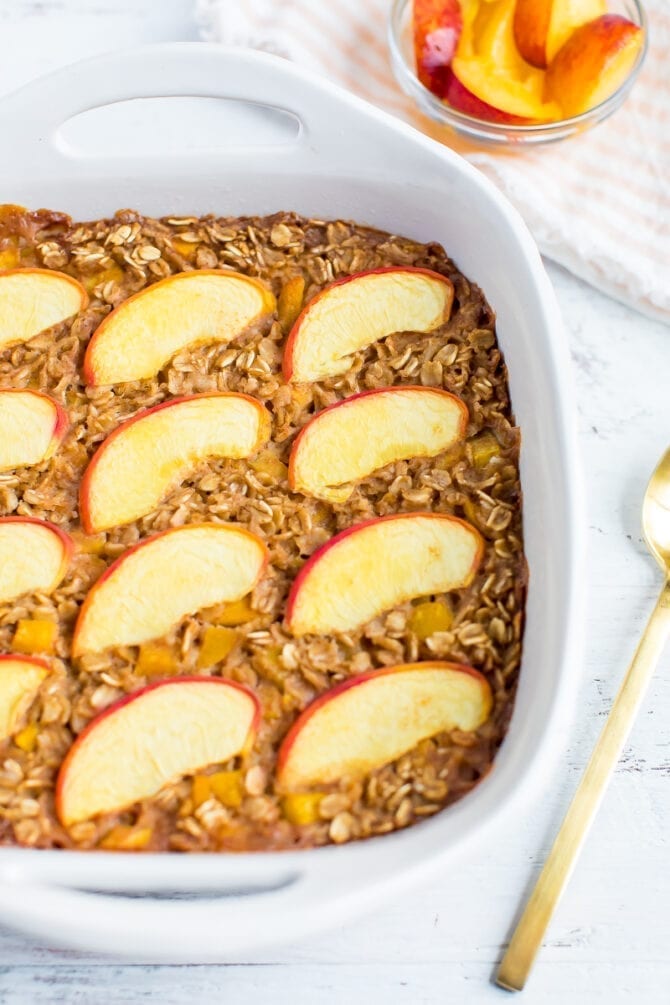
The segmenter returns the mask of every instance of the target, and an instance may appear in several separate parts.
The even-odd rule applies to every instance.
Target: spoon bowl
[[[646,490],[643,504],[642,519],[643,534],[648,548],[667,576],[670,576],[670,449],[663,456],[652,475]]]

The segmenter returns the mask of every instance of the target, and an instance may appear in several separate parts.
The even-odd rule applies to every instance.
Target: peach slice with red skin
[[[21,727],[25,714],[35,698],[42,683],[51,670],[47,662],[39,658],[9,654],[0,656],[0,741],[12,735]]]
[[[283,791],[293,791],[346,779],[360,778],[405,754],[423,740],[452,729],[474,731],[486,721],[492,708],[491,690],[485,677],[471,667],[440,661],[400,665],[370,671],[348,679],[321,695],[306,708],[291,727],[279,750],[277,770],[277,787]]]
[[[228,524],[203,523],[170,529],[147,538],[124,553],[107,569],[90,590],[80,610],[74,631],[72,654],[74,658],[116,646],[136,645],[162,637],[185,616],[219,603],[239,600],[253,589],[267,564],[268,552],[260,538],[243,528]]]
[[[499,0],[493,3],[482,3],[473,7],[456,54],[453,60],[444,95],[450,104],[457,109],[484,119],[511,125],[545,121],[560,118],[560,108],[554,103],[545,101],[543,72],[525,62],[519,54],[514,37],[515,0]],[[484,107],[477,106],[476,101],[482,102]]]
[[[62,406],[47,395],[37,391],[8,389],[0,391],[0,471],[7,471],[18,467],[34,465],[52,456],[65,435],[69,424],[68,414]]]
[[[17,268],[0,272],[0,349],[12,344],[28,341],[41,332],[75,315],[88,305],[88,294],[80,283],[66,274],[48,269],[28,268]]]
[[[227,270],[195,270],[169,276],[128,298],[106,317],[93,336],[87,348],[84,361],[84,378],[88,384],[96,386],[130,382],[154,377],[175,354],[184,348],[210,342],[228,343],[275,309],[275,297],[258,279]]]
[[[514,21],[514,36],[520,55],[529,63],[538,68],[546,68],[559,50],[577,28],[584,24],[597,18],[606,12],[606,0],[515,0]]]
[[[286,381],[303,382],[318,380],[345,372],[351,364],[351,355],[395,332],[409,331],[423,333],[431,332],[448,320],[454,296],[453,284],[448,278],[428,269],[394,266],[356,274],[337,281],[318,294],[306,305],[292,329],[284,349],[283,370]]]
[[[639,26],[619,15],[607,14],[579,27],[563,45],[547,69],[546,78],[547,95],[561,105],[565,115],[572,116],[581,114],[603,102],[624,83],[637,61],[644,39],[644,32]]]
[[[56,787],[56,812],[65,827],[103,813],[121,810],[156,793],[166,784],[215,763],[221,763],[247,751],[253,742],[261,719],[260,704],[254,694],[242,685],[222,678],[180,677],[158,682],[123,698],[98,715],[76,739],[61,766]]]
[[[417,456],[435,456],[465,436],[469,411],[460,399],[443,390],[420,386],[403,386],[362,392],[326,408],[309,421],[294,441],[289,462],[289,484],[292,490],[332,502],[343,503],[351,494],[354,482],[392,462]]]
[[[80,487],[80,510],[82,525],[87,533],[92,534],[129,523],[151,512],[171,488],[180,482],[197,463],[210,457],[245,458],[256,452],[268,440],[271,423],[269,414],[257,400],[249,396],[230,392],[213,392],[170,400],[140,413],[124,423],[105,439],[89,463]]]
[[[25,594],[35,592],[52,593],[65,577],[74,546],[68,534],[55,525],[35,518],[25,517],[2,517],[0,521],[0,604]]]
[[[296,578],[289,593],[286,611],[287,628],[295,635],[343,633],[356,629],[383,612],[413,598],[463,588],[472,581],[483,555],[483,541],[477,530],[462,519],[435,513],[402,513],[374,519],[353,526],[337,535],[316,551],[305,564]]]
[[[439,95],[443,92],[445,75],[449,68],[457,47],[463,28],[463,16],[460,0],[413,0],[413,38],[418,77],[422,84],[434,93]]]

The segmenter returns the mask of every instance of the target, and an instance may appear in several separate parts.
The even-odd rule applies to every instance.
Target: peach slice
[[[291,791],[345,779],[359,778],[407,753],[422,740],[452,729],[474,731],[488,719],[492,705],[491,690],[485,677],[471,667],[436,661],[401,665],[370,671],[346,680],[318,698],[302,712],[285,737],[278,754],[277,781],[280,790]]]
[[[524,61],[519,54],[514,37],[515,0],[496,0],[496,2],[475,4],[468,12],[467,24],[449,73],[446,78],[444,96],[451,105],[459,110],[483,119],[512,125],[551,120],[560,117],[560,108],[544,100],[544,74]]]
[[[75,740],[60,769],[56,790],[56,811],[62,823],[68,826],[102,813],[120,810],[156,793],[166,784],[214,763],[225,762],[248,749],[253,742],[260,722],[261,710],[256,696],[240,684],[220,678],[181,677],[155,683],[118,701],[95,718]]]
[[[0,390],[0,471],[6,471],[19,467],[37,464],[53,455],[65,435],[69,422],[67,413],[63,407],[45,394],[31,390],[11,390]]]
[[[131,522],[151,512],[171,488],[179,483],[198,462],[210,457],[244,458],[254,453],[268,440],[271,422],[269,414],[259,402],[244,394],[213,392],[168,401],[135,416],[118,427],[102,444],[91,460],[80,486],[80,509],[82,524],[87,533],[92,534]]]
[[[333,283],[310,301],[297,320],[286,343],[283,365],[285,380],[312,381],[343,373],[350,367],[352,354],[395,332],[408,331],[424,333],[432,331],[448,320],[453,300],[453,285],[448,278],[426,269],[407,267],[388,267],[354,275]]]
[[[577,28],[584,24],[597,18],[606,12],[606,0],[516,0],[514,16],[514,37],[521,56],[529,63],[536,67],[546,68],[558,51]]]
[[[518,77],[527,69],[520,57],[514,40],[512,25],[515,0],[498,0],[492,3],[481,3],[473,2],[466,6],[464,27],[456,53],[460,65],[466,64],[466,69],[473,62],[487,66],[486,75],[497,73],[505,76]],[[466,114],[488,121],[511,125],[524,125],[534,121],[526,116],[511,115],[478,97],[462,83],[451,67],[443,74],[441,96],[454,108]]]
[[[71,317],[88,305],[88,294],[81,284],[66,274],[46,269],[30,268],[6,270],[0,273],[0,349],[11,344],[27,341],[46,329]]]
[[[43,659],[8,654],[0,656],[0,741],[12,735],[20,728],[25,714],[32,703],[42,682],[50,672],[49,666]]]
[[[84,378],[89,385],[106,385],[152,378],[179,351],[189,346],[210,342],[229,342],[275,309],[275,296],[258,280],[238,273],[221,270],[197,270],[170,276],[135,294],[121,304],[102,322],[88,345],[84,361]]]
[[[444,87],[444,76],[450,65],[463,30],[463,16],[460,0],[413,0],[413,35],[417,74],[422,84],[437,95],[441,95]]]
[[[403,513],[370,520],[349,528],[337,535],[316,551],[305,564],[293,583],[287,603],[286,624],[293,634],[347,632],[363,625],[382,612],[415,597],[462,588],[471,582],[483,555],[483,542],[477,530],[465,521],[446,515],[430,513]]]
[[[135,645],[162,637],[185,616],[219,603],[238,600],[250,592],[259,580],[268,559],[266,547],[257,536],[239,526],[206,523],[188,525],[161,532],[137,544],[112,563],[90,590],[80,610],[73,637],[72,654],[75,658],[87,653],[101,651],[114,646]]]
[[[621,86],[628,76],[638,58],[644,39],[643,29],[620,15],[606,14],[578,28],[559,51],[549,66],[546,75],[546,85],[547,95],[560,104],[565,115],[572,116],[581,114],[603,102]]]
[[[419,386],[407,386],[362,392],[330,406],[316,415],[301,431],[293,444],[289,464],[289,483],[292,490],[337,503],[345,502],[353,490],[353,483],[391,462],[416,456],[434,456],[464,437],[468,420],[468,408],[455,396],[443,390]]]
[[[59,585],[66,573],[74,545],[68,534],[53,524],[30,517],[2,517],[0,521],[0,603],[6,602],[24,594],[33,592],[50,593]]]
[[[485,60],[455,57],[452,65],[453,73],[460,85],[477,99],[498,112],[503,118],[496,117],[495,121],[525,123],[554,121],[561,118],[561,108],[556,101],[545,101],[544,92],[544,73],[531,67],[516,76],[508,70],[498,70]],[[445,95],[451,105],[471,114],[479,114],[466,109],[453,85]],[[489,114],[487,118],[494,118]]]

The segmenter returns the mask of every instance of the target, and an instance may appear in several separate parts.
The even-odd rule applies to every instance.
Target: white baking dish
[[[234,959],[343,921],[385,897],[392,897],[448,862],[476,836],[490,840],[494,815],[513,808],[563,746],[565,719],[579,666],[580,566],[582,515],[568,353],[553,293],[534,244],[520,218],[493,186],[458,156],[391,117],[285,61],[260,53],[202,45],[172,45],[139,49],[79,64],[27,86],[0,104],[2,201],[66,210],[77,218],[96,218],[122,207],[136,207],[148,214],[261,214],[286,208],[321,217],[346,217],[423,240],[440,240],[464,272],[481,285],[498,315],[499,338],[509,367],[514,408],[523,432],[522,468],[526,546],[531,575],[523,665],[513,722],[492,773],[474,792],[443,813],[407,831],[346,846],[300,852],[230,855],[144,855],[0,849],[0,920],[54,942],[95,950],[172,961]],[[247,116],[251,125],[247,141],[222,130],[204,151],[183,143],[179,120],[172,119],[171,156],[78,154],[68,147],[59,127],[75,113],[132,98],[158,96],[226,97],[256,104],[235,106],[235,121]],[[293,139],[254,141],[263,119],[257,104],[289,111],[301,124]]]

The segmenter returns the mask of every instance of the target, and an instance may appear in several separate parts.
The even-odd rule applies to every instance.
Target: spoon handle
[[[670,580],[666,582],[637,648],[576,792],[532,893],[518,922],[496,975],[496,983],[507,990],[516,991],[522,990],[555,908],[566,885],[634,721],[648,684],[670,633]]]

